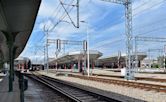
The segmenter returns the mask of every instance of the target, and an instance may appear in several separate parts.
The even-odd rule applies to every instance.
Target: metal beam
[[[60,40],[60,44],[64,44],[73,45],[83,45],[83,41],[79,41],[65,40]],[[48,42],[49,44],[54,43],[56,44],[58,39],[48,39]]]
[[[100,0],[103,1],[110,2],[120,4],[125,4],[126,2],[126,0]]]
[[[136,36],[135,39],[137,41],[141,41],[154,42],[164,42],[162,43],[166,42],[166,38],[156,37],[144,37]]]
[[[153,52],[157,51],[155,52],[164,52],[164,50],[162,49],[148,49],[149,52],[153,51]]]

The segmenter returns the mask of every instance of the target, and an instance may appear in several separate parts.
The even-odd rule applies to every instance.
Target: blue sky
[[[125,18],[124,13],[125,13],[123,5],[115,4],[98,0],[80,0],[80,21],[83,20],[90,23],[89,25],[90,49],[99,51],[103,53],[103,57],[111,56],[113,55],[117,55],[119,50],[124,54],[126,50],[125,39],[126,41],[125,30]],[[133,0],[133,36],[137,35],[141,36],[162,37],[166,37],[166,0]],[[44,53],[43,47],[41,47],[45,45],[46,38],[43,29],[44,25],[51,27],[56,24],[60,17],[64,13],[64,9],[60,5],[58,9],[56,8],[59,4],[59,0],[42,0],[42,2],[33,31],[29,40],[26,47],[20,56],[28,57],[38,62],[42,62],[43,57]],[[49,32],[49,38],[54,39],[58,38],[64,40],[77,40],[81,41],[86,39],[86,24],[80,23],[80,29],[76,28],[71,24],[66,23],[62,22],[56,26],[53,32]],[[149,49],[154,48],[162,48],[164,45],[164,43],[139,42],[139,46],[138,48],[140,52],[145,52]],[[54,59],[55,55],[55,50],[56,46],[52,43],[49,47],[49,57]],[[66,52],[75,50],[79,50],[82,48],[79,46],[66,46]],[[76,23],[76,10],[74,7],[70,13],[69,13],[74,22]],[[68,4],[73,1],[73,4],[76,3],[76,0],[61,0]],[[67,17],[63,20],[70,22],[69,18]],[[67,9],[70,10],[71,6]]]

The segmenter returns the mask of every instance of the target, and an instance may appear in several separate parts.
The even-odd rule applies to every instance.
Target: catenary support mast
[[[133,46],[132,41],[132,0],[101,0],[104,1],[113,3],[122,4],[125,6],[125,34],[127,39],[126,40],[126,49],[127,47],[126,54],[126,62],[127,72],[125,78],[126,76],[126,79],[130,80],[134,79],[134,71],[133,73],[134,69],[133,71],[134,68],[132,68],[132,61],[133,63],[131,56],[133,47],[132,44]]]

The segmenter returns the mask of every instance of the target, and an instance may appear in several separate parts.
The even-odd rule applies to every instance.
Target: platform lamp
[[[90,76],[89,72],[90,74],[90,67],[89,54],[90,53],[89,50],[89,23],[85,21],[79,21],[86,24],[87,28],[87,69],[88,77]]]

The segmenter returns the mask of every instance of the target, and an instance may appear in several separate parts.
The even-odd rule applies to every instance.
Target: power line
[[[145,2],[134,8],[133,9],[134,12],[137,8],[138,9],[143,6],[149,3],[150,0],[146,1],[148,2]]]
[[[49,31],[52,31],[61,21],[62,23],[62,21],[67,15],[65,12],[64,10],[64,12],[59,19],[54,25],[52,28],[48,27]],[[71,6],[67,5],[69,6],[66,8],[70,10],[67,12],[71,12],[72,8],[73,10],[73,6],[69,9],[69,7]],[[74,3],[73,2],[73,0],[72,1],[70,4]]]
[[[60,8],[58,11],[57,11],[55,16],[53,16],[58,18],[58,14],[62,8],[63,7],[59,5],[62,5],[61,4],[60,2],[58,6],[59,6],[61,7]],[[74,0],[73,0],[69,3],[72,4]],[[64,15],[66,13],[64,12],[61,14]],[[69,8],[69,4],[68,7],[66,8]],[[61,15],[61,17],[62,17],[62,16]],[[59,19],[60,19],[60,18],[59,17]]]
[[[58,4],[57,8],[56,7],[51,16],[51,18],[52,16],[58,16],[58,14],[60,11],[62,7],[60,7],[60,3]],[[59,7],[60,7],[60,8]],[[59,9],[59,10],[58,10]]]
[[[147,8],[143,10],[142,11],[141,13],[146,11],[156,6],[157,6],[163,2],[165,2],[166,0],[163,0],[163,1],[156,3],[148,8]],[[101,24],[96,28],[102,27],[110,23],[111,22],[108,22],[101,25]],[[140,12],[137,13],[133,15],[132,16],[132,17],[136,17]],[[134,11],[140,8],[140,6],[134,9],[132,10]],[[145,2],[143,5],[147,4],[149,2]],[[111,24],[113,24],[119,21],[115,21]]]
[[[156,3],[153,5],[152,5],[149,7],[141,11],[142,12],[141,13],[146,11],[152,8],[157,6],[162,3],[166,1],[166,0],[163,0],[163,1]],[[138,12],[132,16],[134,17],[135,16],[136,18],[136,14],[137,16],[140,12]]]
[[[73,26],[77,27],[70,16],[69,13],[65,7],[61,0],[59,0],[62,6],[68,17],[73,25]],[[72,7],[74,7],[73,5]],[[77,4],[77,6],[78,6],[78,5]],[[78,20],[78,22],[79,22],[79,21]]]
[[[162,30],[160,29],[166,28],[166,26],[161,26],[163,27],[153,29],[149,31],[144,33],[138,34],[136,35],[144,35],[152,32]]]
[[[92,48],[99,48],[104,46],[109,45],[113,43],[116,43],[121,41],[125,39],[123,38],[122,38],[112,41],[106,43]]]
[[[136,29],[137,30],[142,29],[146,29],[143,27],[147,26],[146,27],[154,26],[156,24],[160,23],[164,21],[166,21],[166,18],[162,19],[160,19],[154,22],[149,23],[141,26],[139,26],[139,29],[137,28],[132,29],[135,30]]]
[[[161,21],[166,20],[166,19],[159,20],[157,23],[159,23],[159,21],[161,22]],[[141,7],[141,6],[139,6],[134,9],[135,10]],[[154,29],[151,31],[150,32],[158,30],[158,28],[157,29]],[[147,25],[148,26],[148,25],[153,25],[154,24],[154,22]],[[160,4],[165,1],[159,2],[159,3],[157,3],[157,4]],[[147,4],[148,2],[146,2],[143,5]],[[160,29],[164,28],[165,26],[161,28],[159,28]],[[149,32],[146,32],[146,33],[149,33]],[[102,46],[106,44],[101,45]],[[156,4],[155,4],[156,7]],[[151,8],[152,6],[150,7]],[[155,22],[156,23],[156,22]],[[144,33],[145,34],[145,33]],[[138,35],[139,35],[139,34]],[[111,42],[112,43],[112,42]],[[99,46],[98,46],[99,47]]]
[[[58,18],[58,15],[62,8],[60,5],[60,2],[50,16],[51,17],[57,16]],[[48,22],[48,18],[47,16],[47,20]],[[46,24],[45,23],[45,25],[46,25]],[[48,28],[49,28],[49,27],[48,26]]]

